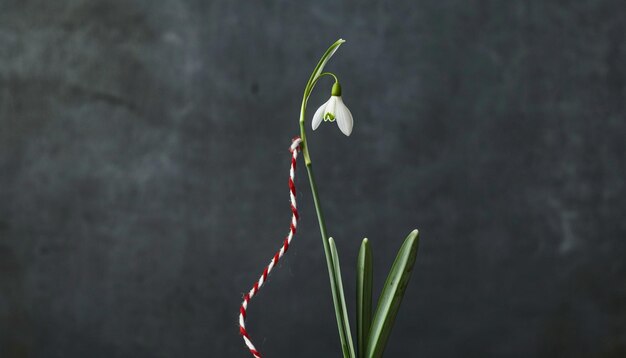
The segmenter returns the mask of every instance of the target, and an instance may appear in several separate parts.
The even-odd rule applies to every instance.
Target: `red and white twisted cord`
[[[289,149],[291,153],[291,165],[289,175],[289,180],[290,198],[292,215],[289,233],[284,240],[281,248],[273,257],[269,264],[263,271],[259,279],[254,284],[250,291],[244,295],[240,309],[239,320],[239,329],[244,341],[250,352],[256,358],[261,358],[259,351],[255,348],[245,327],[246,312],[249,302],[257,293],[266,280],[268,276],[281,258],[287,251],[296,231],[297,224],[299,217],[296,204],[296,190],[294,182],[297,158],[301,142],[301,138],[295,137]]]

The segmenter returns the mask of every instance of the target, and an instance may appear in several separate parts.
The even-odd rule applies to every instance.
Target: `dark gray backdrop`
[[[355,256],[361,237],[371,238],[374,249],[377,291],[405,234],[419,227],[422,241],[416,268],[387,351],[390,357],[626,357],[626,236],[625,9],[622,1],[397,1],[393,2],[287,1],[0,1],[0,357],[248,357],[236,329],[239,302],[287,232],[289,217],[287,188],[288,144],[298,132],[297,118],[303,86],[322,51],[340,36],[348,40],[328,67],[342,78],[345,99],[356,119],[350,139],[327,123],[309,137],[330,232],[337,240],[343,264],[348,304],[353,307]],[[297,172],[302,223],[289,255],[251,307],[249,328],[261,351],[269,357],[339,357],[339,346],[320,239],[303,166]],[[312,111],[329,95],[330,83],[324,80],[311,100]]]

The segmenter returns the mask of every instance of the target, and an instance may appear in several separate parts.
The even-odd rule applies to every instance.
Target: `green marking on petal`
[[[335,117],[334,114],[333,114],[329,112],[326,113],[325,113],[324,117],[324,121],[328,121],[333,122],[335,121]]]

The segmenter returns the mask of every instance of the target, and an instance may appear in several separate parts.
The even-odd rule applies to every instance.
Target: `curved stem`
[[[319,79],[323,76],[332,76],[334,78],[335,82],[335,83],[339,82],[337,77],[334,73],[330,72],[324,72],[319,75],[317,79]]]

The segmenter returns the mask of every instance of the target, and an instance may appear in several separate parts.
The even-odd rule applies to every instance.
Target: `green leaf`
[[[333,295],[333,300],[340,300],[340,302],[335,302],[336,314],[338,322],[343,354],[345,358],[356,358],[355,354],[346,306],[341,275],[339,259],[335,243],[332,237],[328,239],[333,267],[333,275],[334,275],[332,283]]]
[[[381,358],[393,326],[397,314],[414,265],[418,249],[419,241],[418,231],[414,230],[408,235],[399,251],[390,271],[379,299],[377,309],[372,321],[367,349],[367,358]]]
[[[305,88],[305,93],[304,98],[308,99],[313,89],[314,85],[318,78],[322,73],[325,66],[336,51],[346,40],[339,39],[329,47],[320,59],[309,79]]]
[[[365,357],[369,332],[371,322],[372,308],[372,279],[373,275],[372,262],[372,254],[367,237],[362,242],[359,253],[357,263],[357,319],[357,350],[359,358]]]

